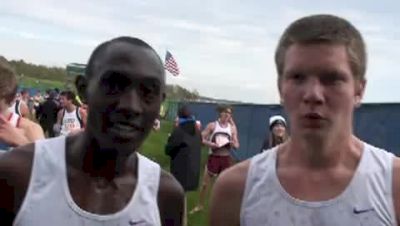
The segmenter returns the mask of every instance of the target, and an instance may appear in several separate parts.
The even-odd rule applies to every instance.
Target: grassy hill
[[[39,79],[27,76],[22,76],[24,77],[19,77],[19,85],[22,87],[37,88],[43,90],[45,90],[51,88],[56,88],[63,89],[65,85],[64,86],[65,83],[60,81],[43,79]]]

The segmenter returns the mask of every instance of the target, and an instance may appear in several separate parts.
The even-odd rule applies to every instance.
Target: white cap
[[[273,115],[275,116],[271,116],[269,120],[269,126],[271,127],[275,122],[279,121],[283,122],[286,127],[286,120],[280,115]]]

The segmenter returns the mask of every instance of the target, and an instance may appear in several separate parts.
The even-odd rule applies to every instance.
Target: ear
[[[86,77],[85,77],[82,75],[78,75],[75,81],[75,85],[79,96],[82,101],[86,103],[87,99],[87,94],[86,96],[87,91],[87,87],[88,83]]]
[[[355,93],[354,106],[356,107],[360,107],[361,105],[362,99],[364,95],[365,91],[365,89],[367,82],[364,78],[363,80],[356,80],[355,89]]]

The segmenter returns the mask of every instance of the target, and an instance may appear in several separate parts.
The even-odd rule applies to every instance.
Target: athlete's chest
[[[110,182],[102,178],[94,178],[86,176],[81,173],[72,172],[68,174],[68,185],[71,197],[76,204],[82,209],[89,212],[97,214],[110,214],[118,212],[125,208],[132,198],[135,190],[137,181],[135,178],[128,176],[116,179]]]
[[[323,201],[335,198],[345,191],[351,184],[351,181],[355,173],[355,171],[340,168],[336,169],[316,171],[297,169],[299,168],[287,167],[289,168],[277,168],[277,175],[279,182],[284,190],[291,196],[298,199],[308,201]]]

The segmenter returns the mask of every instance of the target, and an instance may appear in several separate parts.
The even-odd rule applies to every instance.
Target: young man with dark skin
[[[153,123],[159,112],[161,103],[165,97],[165,74],[162,62],[154,49],[141,40],[129,37],[121,37],[104,43],[95,49],[89,61],[86,76],[88,86],[86,92],[89,109],[86,130],[74,136],[63,136],[38,142],[4,154],[0,159],[0,193],[1,197],[0,208],[0,225],[12,225],[25,226],[29,225],[54,226],[86,225],[90,226],[105,225],[164,225],[181,225],[184,201],[183,189],[171,175],[160,169],[160,166],[138,153],[139,148],[151,130]]]
[[[232,226],[236,225],[251,226],[272,225],[276,226],[299,225],[310,226],[319,225],[330,226],[343,225],[396,226],[400,220],[400,160],[392,154],[362,141],[354,135],[352,126],[354,109],[359,106],[365,90],[366,50],[361,34],[352,24],[341,18],[330,15],[316,15],[298,19],[286,29],[280,40],[275,57],[278,74],[278,86],[281,99],[290,121],[290,139],[284,143],[237,165],[224,172],[217,181],[213,191],[210,214],[210,226]]]

